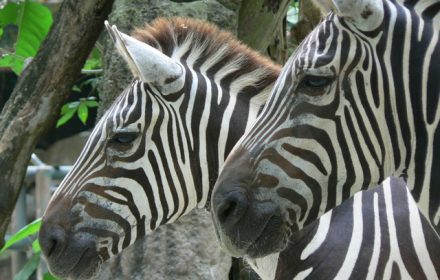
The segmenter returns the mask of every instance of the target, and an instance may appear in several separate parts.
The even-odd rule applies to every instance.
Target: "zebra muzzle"
[[[58,211],[52,211],[49,215],[46,211],[39,233],[39,240],[42,252],[48,264],[50,272],[55,275],[61,278],[84,279],[88,279],[96,274],[102,259],[98,254],[95,242],[91,234],[84,232],[74,232],[71,225],[72,218],[65,211],[58,209]]]
[[[251,191],[252,186],[247,182],[252,182],[249,161],[247,154],[238,154],[236,160],[231,163],[231,168],[224,169],[219,178],[212,194],[211,203],[213,219],[222,246],[232,255],[237,257],[245,255],[254,258],[276,252],[285,247],[286,228],[281,209],[277,203],[270,199],[260,199],[253,195]]]

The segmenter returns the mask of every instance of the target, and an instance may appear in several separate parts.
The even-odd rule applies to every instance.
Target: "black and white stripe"
[[[374,189],[358,193],[334,209],[321,216],[319,220],[305,227],[290,238],[287,246],[283,251],[258,259],[247,259],[252,267],[265,279],[398,279],[439,279],[440,273],[440,243],[437,235],[426,218],[419,211],[403,180],[392,177],[384,181],[382,185]]]
[[[228,33],[220,31],[211,25],[188,19],[160,19],[145,28],[137,30],[134,35],[137,40],[119,32],[114,26],[108,28],[120,53],[124,56],[136,77],[99,121],[77,161],[54,195],[46,211],[40,236],[40,241],[53,272],[61,276],[74,276],[80,268],[85,271],[81,277],[96,270],[98,266],[94,260],[79,267],[74,264],[66,265],[70,260],[83,257],[75,255],[77,251],[88,250],[96,251],[96,255],[89,256],[98,259],[98,263],[118,253],[162,224],[171,223],[196,207],[205,207],[220,167],[226,155],[256,117],[279,73],[279,67],[241,44]],[[54,236],[54,227],[61,231],[60,224],[65,231]],[[59,254],[51,253],[59,248]],[[71,249],[63,251],[62,246]],[[159,49],[163,55],[156,54]],[[168,72],[172,67],[172,75]],[[160,77],[160,81],[153,80]]]
[[[159,20],[146,31],[138,31],[136,37],[161,51],[179,63],[184,73],[184,82],[179,83],[179,78],[170,79],[165,83],[145,82],[140,74],[105,114],[97,125],[72,171],[66,178],[53,198],[44,218],[43,228],[47,228],[46,235],[50,236],[49,230],[57,220],[58,214],[67,212],[69,219],[64,222],[74,238],[93,240],[99,258],[104,260],[118,253],[136,240],[149,233],[162,224],[174,222],[178,218],[198,206],[204,207],[224,159],[242,134],[249,129],[280,71],[276,66],[240,45],[229,36],[208,25],[188,20],[170,20]],[[57,260],[51,262],[51,255],[44,249],[52,269],[60,275],[69,275],[69,271],[57,268]],[[142,72],[138,65],[130,65],[134,73]],[[66,262],[74,258],[66,252],[62,255]],[[75,248],[76,239],[65,246]],[[325,242],[318,247],[326,248],[330,245]],[[162,92],[163,88],[175,90]],[[66,266],[77,271],[77,267]]]
[[[440,203],[440,161],[436,155],[440,155],[440,82],[438,75],[440,68],[439,17],[440,1],[430,1],[334,0],[336,12],[328,15],[302,43],[286,64],[264,109],[249,132],[242,138],[228,158],[212,195],[215,222],[221,241],[231,254],[240,255],[263,256],[284,249],[292,233],[302,228],[359,191],[373,188],[389,176],[403,177],[421,210],[439,233]],[[411,224],[408,230],[397,234],[406,235],[418,229]],[[245,220],[251,220],[246,228]]]

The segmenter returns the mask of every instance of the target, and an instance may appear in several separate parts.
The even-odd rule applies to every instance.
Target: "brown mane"
[[[190,50],[202,45],[205,46],[200,57],[203,60],[215,55],[221,47],[227,46],[227,52],[223,55],[222,62],[235,61],[239,58],[243,60],[241,65],[245,72],[250,72],[256,69],[264,69],[267,73],[267,77],[275,81],[279,74],[281,67],[262,55],[246,46],[237,39],[231,33],[221,30],[216,26],[210,23],[196,19],[175,17],[170,19],[163,18],[159,18],[153,21],[142,28],[137,28],[132,34],[135,38],[152,46],[160,50],[166,55],[171,56],[174,49],[181,45],[190,38],[192,37]]]

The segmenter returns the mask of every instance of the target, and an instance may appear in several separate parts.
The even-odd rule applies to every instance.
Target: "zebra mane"
[[[198,61],[205,61],[209,59],[214,59],[219,61],[222,66],[232,62],[237,68],[236,76],[254,71],[259,72],[260,78],[267,79],[274,83],[280,72],[281,67],[262,55],[243,44],[230,33],[222,30],[210,23],[195,19],[176,17],[171,18],[159,18],[146,25],[142,28],[135,29],[132,36],[141,41],[146,43],[151,46],[156,48],[165,54],[171,57],[180,51],[186,52],[179,55],[182,57],[189,57],[191,53],[196,55]]]

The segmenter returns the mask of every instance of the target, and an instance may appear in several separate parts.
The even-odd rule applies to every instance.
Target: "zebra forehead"
[[[136,28],[132,34],[134,38],[160,50],[165,54],[171,57],[176,48],[185,44],[190,40],[188,50],[196,49],[202,47],[201,59],[218,55],[218,50],[224,50],[223,58],[227,59],[235,59],[239,57],[247,63],[248,69],[259,68],[263,67],[272,72],[275,78],[279,75],[280,67],[264,56],[252,50],[237,39],[229,32],[221,30],[213,24],[200,20],[188,18],[174,17],[172,18],[159,18],[140,28]]]

